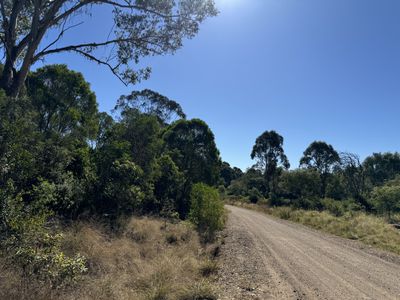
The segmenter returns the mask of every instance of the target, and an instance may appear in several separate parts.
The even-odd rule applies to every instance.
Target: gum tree
[[[276,132],[272,130],[273,131],[266,131],[257,138],[253,147],[251,154],[251,158],[257,160],[256,166],[263,171],[265,179],[268,183],[271,194],[274,196],[276,189],[276,179],[280,166],[287,170],[290,166],[288,159],[284,152],[283,145],[283,137]]]
[[[184,38],[193,38],[199,30],[199,26],[207,17],[215,16],[217,12],[213,0],[60,0],[0,0],[0,42],[4,55],[0,86],[9,96],[17,97],[33,64],[51,54],[66,52],[76,53],[92,61],[105,66],[125,84],[134,83],[149,76],[150,68],[135,68],[141,57],[172,53],[181,47]],[[63,38],[66,32],[84,24],[78,21],[78,17],[93,15],[96,6],[108,6],[112,12],[109,16],[113,18],[111,34],[104,40],[94,40],[89,36],[84,37],[85,41],[68,44],[63,43]],[[109,54],[101,57],[98,50],[105,47]],[[44,37],[50,33],[54,40],[49,40]]]
[[[339,155],[332,145],[326,143],[322,141],[315,141],[310,144],[304,152],[303,156],[300,160],[300,166],[317,170],[320,175],[321,179],[321,197],[325,196],[326,189],[328,177],[332,172],[334,167],[340,163],[340,159]]]

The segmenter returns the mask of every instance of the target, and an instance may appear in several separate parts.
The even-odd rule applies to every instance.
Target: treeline
[[[213,133],[204,121],[197,119],[187,120],[181,106],[176,102],[151,90],[137,91],[119,98],[112,115],[99,111],[95,95],[81,74],[70,70],[64,65],[50,65],[29,74],[22,96],[18,98],[10,98],[0,90],[0,248],[2,254],[10,256],[10,261],[18,263],[26,272],[49,278],[56,283],[61,280],[75,278],[86,270],[85,258],[65,256],[61,248],[61,239],[57,230],[57,224],[67,223],[77,219],[97,218],[117,229],[121,217],[136,214],[150,214],[170,218],[191,219],[205,234],[210,235],[222,226],[223,207],[216,191],[210,186],[216,186],[220,179],[221,160],[214,139]]]
[[[265,198],[271,206],[291,206],[297,208],[317,210],[328,210],[336,215],[341,215],[347,211],[362,210],[386,215],[390,219],[393,213],[400,212],[400,153],[374,153],[362,162],[357,154],[344,152],[339,152],[326,142],[320,141],[315,141],[308,146],[300,160],[298,169],[289,170],[290,165],[283,148],[283,137],[274,131],[266,131],[257,138],[251,153],[251,158],[256,159],[256,164],[243,174],[232,169],[223,173],[226,183],[224,192],[232,196],[246,197],[249,201],[255,203]]]

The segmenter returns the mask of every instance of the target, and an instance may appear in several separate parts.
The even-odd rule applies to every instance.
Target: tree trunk
[[[6,95],[12,98],[17,98],[19,97],[21,92],[28,73],[28,71],[15,73],[14,69],[10,72],[9,70],[4,70],[0,81],[0,88],[4,89],[6,93]]]
[[[12,87],[15,75],[15,71],[13,67],[13,63],[8,59],[7,59],[2,71],[0,83],[0,88],[4,89],[7,95],[10,96],[11,96],[12,92]]]

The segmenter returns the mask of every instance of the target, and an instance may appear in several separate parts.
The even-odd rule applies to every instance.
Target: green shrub
[[[252,203],[257,203],[262,197],[262,196],[258,189],[257,189],[253,187],[249,192],[249,201]]]
[[[40,187],[34,190],[36,196],[35,201],[28,205],[23,201],[22,196],[18,194],[14,197],[10,196],[12,189],[12,183],[8,183],[8,190],[5,192],[0,192],[0,204],[1,206],[0,215],[2,239],[0,241],[2,255],[8,258],[9,262],[21,268],[27,276],[34,276],[38,279],[48,282],[54,287],[76,281],[80,276],[87,271],[85,258],[79,254],[74,257],[67,257],[61,250],[62,235],[53,232],[46,227],[48,219],[53,215],[45,206],[54,199],[51,194],[43,194],[42,191],[53,191],[53,186],[43,181]]]
[[[221,230],[223,228],[224,218],[224,210],[223,203],[220,199],[218,191],[215,189],[202,183],[198,183],[192,187],[191,196],[191,207],[189,215],[190,220],[197,226],[199,230],[205,234],[207,238],[212,238],[217,230]]]
[[[293,209],[290,207],[285,206],[281,207],[278,207],[273,210],[275,216],[277,216],[282,219],[287,220],[289,220],[291,217],[293,213]]]
[[[400,185],[398,181],[392,180],[394,181],[390,181],[383,186],[375,188],[372,193],[372,199],[376,208],[379,212],[387,214],[388,218],[390,219],[392,214],[396,212],[400,212]]]
[[[85,257],[78,254],[74,257],[67,257],[61,250],[61,244],[63,237],[61,234],[54,234],[43,232],[28,236],[24,236],[18,243],[14,238],[13,243],[8,243],[14,247],[11,257],[12,261],[22,267],[26,275],[33,275],[38,279],[50,282],[55,287],[73,282],[79,279],[81,275],[87,271]]]
[[[309,210],[317,210],[321,209],[321,205],[320,198],[314,197],[308,197],[306,198],[300,198],[293,201],[293,205],[295,208]]]
[[[143,178],[143,170],[135,163],[127,159],[121,159],[115,161],[112,166],[110,172],[110,177],[104,189],[105,202],[105,210],[116,214],[117,216],[121,214],[132,213],[143,201],[145,195],[141,187],[141,178]]]
[[[332,214],[337,217],[343,216],[346,210],[345,207],[344,203],[341,202],[343,201],[338,201],[328,198],[323,198],[325,199],[321,199],[321,201],[322,209],[327,210]]]

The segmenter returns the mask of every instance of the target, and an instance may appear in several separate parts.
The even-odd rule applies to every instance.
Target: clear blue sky
[[[206,121],[214,132],[223,160],[244,169],[253,164],[249,156],[256,137],[266,130],[274,129],[284,136],[284,147],[292,166],[296,167],[304,149],[314,140],[325,140],[338,150],[358,153],[363,158],[373,152],[400,150],[400,0],[217,0],[221,15],[205,21],[197,38],[185,42],[184,47],[173,56],[152,57],[144,61],[154,69],[151,79],[137,86],[126,88],[104,68],[73,55],[64,54],[48,58],[45,63],[67,63],[70,68],[82,72],[96,93],[102,111],[110,111],[121,94],[126,94],[135,89],[150,88],[178,101],[183,107],[189,118],[200,118]],[[91,20],[86,20],[85,26],[69,35],[68,39],[82,39],[86,36],[104,37],[109,33],[109,11],[101,9],[96,11]]]

